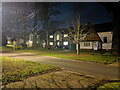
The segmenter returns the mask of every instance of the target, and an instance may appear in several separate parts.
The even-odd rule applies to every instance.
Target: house
[[[24,41],[23,39],[16,39],[12,37],[9,37],[8,35],[7,40],[6,46],[7,45],[15,45],[13,44],[17,45],[21,45],[25,42]]]
[[[85,39],[84,37],[84,41],[80,43],[80,49],[88,49],[97,50],[104,49],[109,50],[107,49],[112,49],[112,40],[113,32],[112,31],[102,32],[96,32],[94,28],[91,28],[87,33]]]
[[[109,25],[112,23],[108,24],[109,23],[105,24],[107,23],[103,24],[100,24],[96,25],[90,29],[89,29],[87,33],[84,34],[84,36],[85,36],[83,41],[81,42],[80,43],[80,49],[89,49],[96,50],[105,49],[107,50],[112,49],[112,37],[113,39],[112,25]],[[71,42],[68,37],[69,37],[67,29],[65,29],[63,33],[62,30],[58,30],[53,33],[49,34],[49,45],[53,48],[57,47],[58,48],[67,48],[72,50],[74,46],[74,50],[76,49],[76,45]]]
[[[70,46],[69,38],[68,37],[68,33],[66,32],[61,31],[63,30],[59,30],[55,31],[55,32],[50,34],[49,37],[49,44],[51,47],[60,48],[69,48]],[[65,30],[64,29],[64,31],[65,31]]]
[[[33,32],[31,32],[27,37],[27,43],[26,41],[27,47],[32,47],[33,45]],[[40,42],[38,33],[36,33],[36,39],[37,37],[36,43],[39,44]]]
[[[86,34],[85,38],[84,38],[83,42],[80,42],[80,49],[91,49],[96,50],[101,49],[101,43],[102,45],[101,40],[99,36],[95,30],[96,29],[92,28],[90,29],[89,30]]]

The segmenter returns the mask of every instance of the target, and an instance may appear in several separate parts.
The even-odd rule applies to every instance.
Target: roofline
[[[110,32],[114,33],[112,32],[114,31],[105,31],[103,32],[96,32],[99,33]]]

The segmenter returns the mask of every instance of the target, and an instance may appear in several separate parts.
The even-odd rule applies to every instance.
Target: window
[[[94,33],[90,33],[90,37],[94,37]]]
[[[7,41],[7,44],[10,44],[10,41]]]
[[[40,41],[37,41],[37,45],[39,42]]]
[[[65,45],[68,45],[68,41],[64,41],[63,44],[63,45],[67,46]]]
[[[68,34],[64,34],[64,37],[68,37]]]
[[[86,43],[84,43],[84,47],[85,45],[86,47],[91,45],[90,44],[89,42]]]
[[[37,35],[37,38],[39,38],[39,35]]]
[[[50,35],[49,38],[53,38],[53,35]]]
[[[59,35],[57,35],[57,40],[59,40]]]
[[[50,42],[49,45],[53,45],[53,42]]]
[[[104,43],[107,43],[107,37],[104,37]]]
[[[60,42],[57,42],[57,46],[61,45],[60,44]]]

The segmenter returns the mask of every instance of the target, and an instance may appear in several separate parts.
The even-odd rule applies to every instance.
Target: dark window
[[[84,46],[88,47],[89,45],[90,47],[90,43],[86,42],[85,41]]]
[[[90,33],[90,37],[94,37],[94,33]]]
[[[107,37],[104,37],[104,43],[107,43]]]

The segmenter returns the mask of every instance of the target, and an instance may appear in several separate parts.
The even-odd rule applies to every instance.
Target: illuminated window
[[[60,42],[57,42],[58,47],[60,44]]]
[[[39,38],[39,35],[37,35],[37,38]]]
[[[49,45],[53,45],[53,42],[50,42]]]
[[[89,44],[91,43],[87,42],[83,44],[85,45],[83,46],[87,46],[86,47],[91,45]]]
[[[64,34],[64,37],[68,37],[68,34]]]
[[[37,41],[37,45],[39,42],[40,41]]]
[[[67,46],[65,45],[68,45],[68,41],[64,41],[63,44],[63,45]]]
[[[10,41],[7,41],[8,44],[10,44]]]
[[[57,40],[59,40],[59,35],[57,35]]]
[[[49,38],[53,38],[53,35],[50,35]]]

